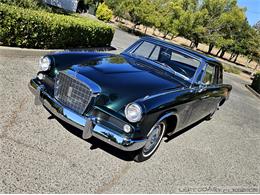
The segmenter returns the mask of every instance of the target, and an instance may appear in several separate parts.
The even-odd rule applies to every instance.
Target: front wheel
[[[138,151],[139,152],[135,155],[134,160],[137,162],[142,162],[150,158],[155,152],[159,146],[164,135],[166,127],[166,123],[163,121],[160,122],[155,124],[150,131],[147,136],[147,141],[144,147]]]

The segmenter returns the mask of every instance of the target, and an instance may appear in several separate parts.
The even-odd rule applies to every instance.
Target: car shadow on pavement
[[[100,149],[112,155],[125,161],[133,161],[134,153],[135,152],[128,152],[120,150],[98,139],[94,137],[89,138],[91,139],[84,140],[87,142],[91,144],[90,150]],[[47,119],[55,119],[67,130],[74,135],[83,140],[82,135],[82,131],[79,129],[71,125],[52,115]]]
[[[166,136],[166,140],[163,142],[167,142],[166,143],[172,140],[173,139],[174,139],[179,136],[195,127],[201,123],[206,120],[206,117],[189,126],[169,136],[166,135],[165,138]]]
[[[127,161],[133,161],[134,155],[135,157],[135,152],[129,152],[123,151],[112,146],[94,137],[89,138],[91,139],[84,140],[87,142],[91,144],[90,150],[100,149],[122,160]],[[51,115],[51,116],[47,118],[50,120],[55,119],[68,131],[79,138],[82,139],[82,131],[79,129],[65,122],[53,115]],[[206,119],[203,119],[199,121],[177,132],[170,136],[166,136],[166,140],[165,141],[166,143],[177,137],[203,122]]]

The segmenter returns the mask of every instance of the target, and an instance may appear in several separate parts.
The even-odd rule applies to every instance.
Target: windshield
[[[187,80],[191,79],[194,75],[197,69],[200,65],[200,61],[196,59],[184,54],[169,48],[159,45],[145,41],[143,41],[140,45],[131,52],[132,55],[134,55],[145,58],[157,63],[159,65],[164,69],[169,71],[177,75],[177,74]]]

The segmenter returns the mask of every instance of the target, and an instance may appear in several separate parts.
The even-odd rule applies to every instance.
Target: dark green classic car
[[[93,52],[68,52],[46,55],[40,59],[40,70],[35,78],[30,81],[29,87],[35,96],[35,104],[41,104],[55,116],[72,125],[82,130],[82,139],[87,139],[93,136],[124,151],[135,151],[134,160],[138,162],[144,161],[152,156],[158,147],[164,135],[170,135],[204,118],[210,118],[215,112],[228,98],[232,87],[223,83],[223,72],[222,65],[217,60],[185,48],[150,37],[143,37],[119,55]]]

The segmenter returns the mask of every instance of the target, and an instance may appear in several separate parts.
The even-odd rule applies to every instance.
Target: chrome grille
[[[55,98],[62,104],[65,106],[78,113],[83,114],[90,102],[91,101],[92,93],[89,87],[78,80],[77,79],[62,72],[60,72],[55,81],[54,94]]]

